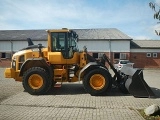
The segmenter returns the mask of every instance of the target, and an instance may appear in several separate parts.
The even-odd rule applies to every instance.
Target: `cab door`
[[[48,58],[51,64],[67,64],[66,58],[67,59],[69,54],[68,50],[67,41],[68,36],[67,38],[68,35],[67,32],[51,32],[50,36],[51,38],[51,43],[50,41],[51,47],[51,52],[48,53]]]
[[[68,32],[50,32],[49,36],[48,40],[49,38],[49,51],[51,52],[48,52],[48,58],[51,64],[71,64],[78,63],[76,62],[80,59],[78,59],[78,53],[77,44],[75,42],[76,36],[75,38],[76,33],[71,32],[67,31]]]

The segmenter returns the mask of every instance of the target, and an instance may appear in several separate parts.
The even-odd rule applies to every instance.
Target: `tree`
[[[151,2],[150,1],[149,5],[151,9],[155,12],[153,17],[155,18],[153,19],[156,19],[160,21],[160,8],[158,4]],[[155,33],[160,36],[160,31],[155,30]],[[159,21],[158,23],[160,23]]]

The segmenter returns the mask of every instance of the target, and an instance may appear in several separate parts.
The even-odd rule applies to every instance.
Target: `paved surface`
[[[90,120],[144,120],[139,114],[136,109],[143,109],[150,105],[155,104],[160,105],[160,70],[144,70],[144,77],[148,84],[150,85],[157,96],[157,99],[141,98],[135,98],[130,95],[125,95],[121,93],[116,89],[112,89],[110,93],[106,96],[91,96],[85,92],[81,83],[77,83],[63,84],[61,88],[52,88],[47,95],[35,96],[31,95],[24,91],[23,87],[21,82],[16,82],[12,79],[6,79],[3,75],[4,69],[0,67],[0,120],[58,120],[83,120],[81,119]]]

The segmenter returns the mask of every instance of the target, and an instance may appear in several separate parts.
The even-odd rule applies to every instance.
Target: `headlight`
[[[16,69],[16,61],[13,60],[11,64],[12,68],[15,69]]]
[[[12,63],[13,68],[16,64],[16,62],[14,60]]]

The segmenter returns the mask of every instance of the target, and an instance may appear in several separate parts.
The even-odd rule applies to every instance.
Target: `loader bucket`
[[[126,81],[125,86],[129,93],[133,95],[135,97],[150,98],[156,97],[155,96],[155,95],[151,89],[145,81],[143,77],[143,71],[141,69],[127,68],[127,71],[126,74],[125,72],[126,70],[125,71],[121,70],[124,72],[124,74],[130,75],[129,76],[128,79]],[[125,69],[126,69],[126,68],[123,68]]]

